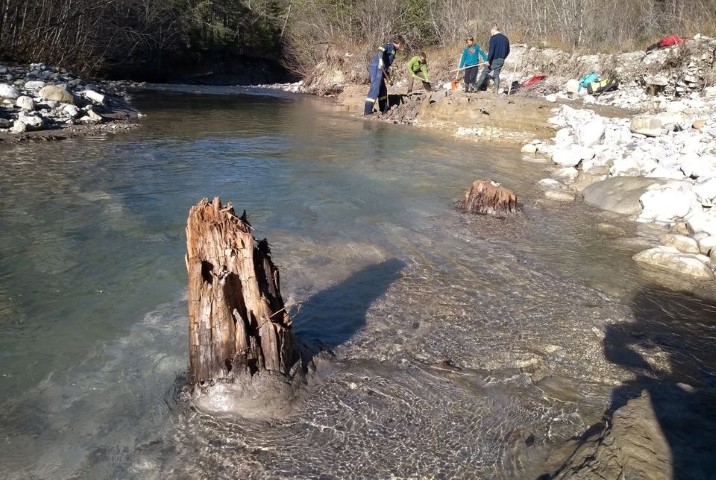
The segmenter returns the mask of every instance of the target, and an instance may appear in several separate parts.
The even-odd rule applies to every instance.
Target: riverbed
[[[114,136],[6,146],[0,167],[0,466],[6,478],[254,478],[258,479],[537,478],[550,447],[585,431],[610,409],[647,388],[676,384],[714,388],[716,305],[696,295],[689,280],[672,279],[669,289],[630,259],[646,243],[655,243],[664,230],[601,212],[579,202],[570,205],[545,201],[535,182],[549,174],[547,165],[524,162],[517,147],[483,145],[432,135],[425,130],[351,118],[322,98],[228,87],[159,87],[134,93],[134,103],[145,116],[140,129]],[[298,338],[327,350],[299,400],[284,416],[267,422],[215,417],[200,413],[180,399],[187,365],[187,320],[184,228],[189,209],[202,198],[217,196],[247,214],[257,237],[269,240]],[[461,214],[452,205],[476,179],[492,179],[516,191],[521,214],[507,220]]]

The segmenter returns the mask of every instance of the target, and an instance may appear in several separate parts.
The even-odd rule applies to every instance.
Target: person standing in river
[[[365,102],[364,111],[364,115],[372,115],[376,101],[378,102],[380,111],[383,113],[387,112],[389,106],[386,81],[391,85],[393,84],[392,80],[388,73],[389,69],[395,58],[396,53],[404,43],[404,38],[400,35],[396,35],[387,43],[379,48],[373,57],[369,67],[370,79],[370,88]]]
[[[473,36],[469,36],[466,40],[467,45],[463,50],[456,77],[456,81],[458,79],[460,70],[464,68],[464,77],[465,93],[478,90],[475,87],[475,82],[477,77],[480,60],[485,61],[487,60],[487,55],[478,44],[475,44]]]
[[[487,66],[483,70],[477,83],[477,90],[480,90],[486,82],[488,74],[492,71],[495,90],[499,95],[499,79],[500,73],[506,59],[510,52],[510,46],[509,39],[501,32],[496,24],[492,24],[491,35],[489,42],[489,51],[487,61],[483,64]]]

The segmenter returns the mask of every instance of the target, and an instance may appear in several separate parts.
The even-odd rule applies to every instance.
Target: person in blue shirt
[[[378,49],[373,58],[369,67],[370,79],[370,88],[365,102],[364,111],[364,115],[372,115],[376,101],[378,102],[380,111],[384,114],[389,108],[386,81],[391,85],[393,84],[392,80],[388,74],[389,69],[395,58],[396,53],[404,43],[403,37],[399,35],[395,35],[390,41]]]
[[[487,60],[487,54],[483,51],[479,45],[475,44],[473,36],[471,36],[466,39],[467,44],[463,51],[460,61],[458,72],[456,76],[456,81],[459,76],[460,69],[465,68],[464,78],[465,92],[477,91],[474,86],[477,77],[480,60],[485,61]]]
[[[497,25],[493,25],[491,29],[491,36],[489,42],[489,52],[487,60],[485,63],[487,67],[483,69],[482,73],[477,83],[477,89],[480,90],[485,83],[490,72],[493,72],[493,77],[495,92],[499,94],[499,86],[500,82],[499,78],[500,72],[506,59],[510,52],[510,44],[508,39],[499,29]]]

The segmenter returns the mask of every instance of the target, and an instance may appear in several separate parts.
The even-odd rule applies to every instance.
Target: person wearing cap
[[[476,91],[475,84],[478,72],[478,67],[481,58],[485,62],[487,59],[487,54],[481,49],[479,45],[475,44],[473,36],[470,36],[466,38],[467,45],[463,50],[456,77],[456,81],[459,76],[459,72],[464,68],[464,78],[465,92]]]
[[[428,69],[426,55],[424,52],[420,52],[419,55],[413,57],[407,64],[408,78],[407,93],[411,94],[415,78],[423,82],[423,86],[426,90],[430,90],[430,85],[428,81]]]
[[[397,52],[405,42],[401,35],[394,35],[389,42],[380,47],[374,55],[369,67],[370,81],[370,88],[364,106],[364,115],[372,115],[376,101],[382,113],[386,113],[389,107],[389,102],[386,84],[386,80],[391,86],[393,82],[388,72],[395,58]]]
[[[487,68],[484,68],[480,77],[477,83],[477,89],[480,90],[487,80],[488,73],[492,72],[495,92],[499,94],[500,77],[500,73],[506,59],[510,52],[510,44],[508,38],[501,32],[496,24],[492,24],[491,35],[489,42],[489,52],[487,60],[485,64]]]

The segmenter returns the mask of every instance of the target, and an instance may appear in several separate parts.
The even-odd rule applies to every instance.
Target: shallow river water
[[[714,388],[716,313],[712,285],[669,280],[670,290],[654,281],[664,276],[640,269],[629,257],[664,231],[596,211],[582,203],[562,204],[544,201],[535,183],[549,174],[547,165],[522,161],[518,149],[474,144],[415,128],[361,121],[319,99],[225,88],[176,88],[137,92],[133,101],[146,116],[140,129],[119,136],[2,146],[0,169],[0,476],[11,479],[122,478],[240,479],[537,478],[548,448],[584,431],[607,411],[646,389],[680,383],[699,388]],[[208,416],[177,400],[187,366],[187,320],[184,228],[189,208],[203,198],[217,196],[246,212],[258,238],[268,238],[281,273],[283,298],[290,306],[297,336],[331,351],[291,412],[264,422]],[[517,192],[521,214],[506,220],[460,214],[451,206],[478,179],[494,179]],[[430,368],[445,359],[460,369]]]

